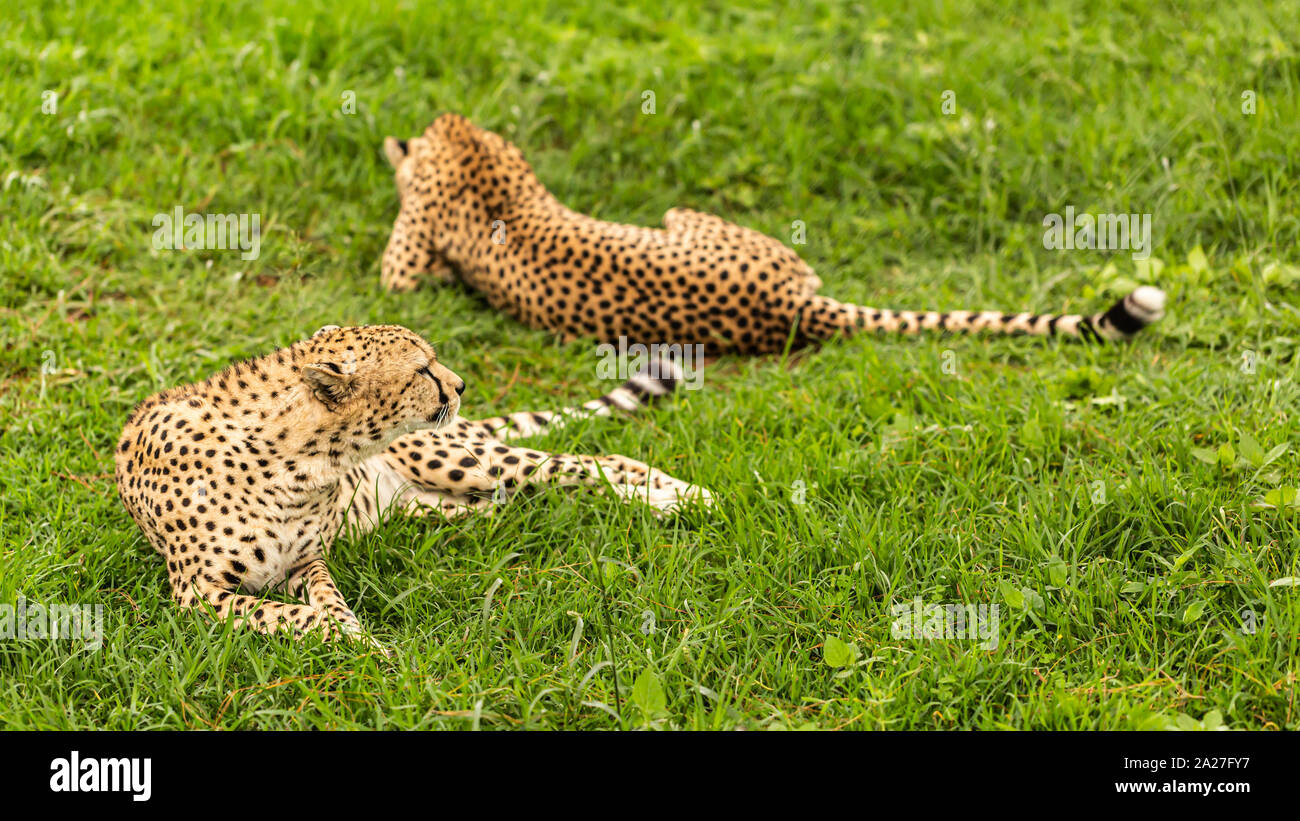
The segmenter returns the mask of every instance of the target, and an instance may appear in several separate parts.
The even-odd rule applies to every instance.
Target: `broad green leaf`
[[[1134,265],[1137,279],[1145,283],[1150,283],[1155,281],[1165,267],[1163,261],[1156,257],[1152,256],[1144,260],[1135,260]]]
[[[1202,248],[1198,245],[1188,254],[1188,264],[1191,269],[1198,274],[1207,270],[1209,266],[1208,260]]]
[[[1057,587],[1063,587],[1066,583],[1068,579],[1068,567],[1058,556],[1049,562],[1047,570],[1050,583]]]
[[[1288,287],[1300,280],[1300,267],[1284,265],[1275,261],[1265,265],[1261,272],[1261,277],[1266,284]]]
[[[1269,491],[1264,494],[1264,502],[1269,505],[1280,508],[1296,505],[1297,491],[1294,487],[1282,486]]]
[[[839,668],[846,667],[854,663],[859,655],[858,648],[853,644],[846,643],[836,637],[828,636],[824,642],[823,654],[826,664],[833,668]]]
[[[1003,600],[1006,604],[1014,609],[1025,609],[1026,605],[1025,598],[1021,592],[1005,582],[999,582],[999,590]]]
[[[1204,612],[1205,608],[1205,603],[1203,600],[1194,602],[1188,606],[1184,612],[1182,619],[1185,624],[1189,624],[1198,620]]]
[[[1238,447],[1243,458],[1253,467],[1261,467],[1264,463],[1265,457],[1265,453],[1263,449],[1255,439],[1249,434],[1243,432],[1239,438]]]
[[[1191,453],[1193,457],[1207,464],[1217,464],[1220,459],[1216,450],[1205,448],[1192,448]]]
[[[1283,443],[1272,448],[1265,456],[1260,466],[1262,467],[1271,463],[1286,453],[1289,449],[1289,444]]]
[[[641,672],[634,683],[631,696],[632,700],[647,718],[665,711],[667,705],[665,692],[658,678],[651,670],[647,668]]]
[[[1027,586],[1020,587],[1020,592],[1029,609],[1041,612],[1045,606],[1044,598],[1035,590]]]
[[[1028,446],[1037,448],[1045,444],[1046,440],[1040,423],[1037,418],[1030,418],[1027,420],[1022,428],[1021,435],[1024,442]]]
[[[1236,453],[1231,444],[1225,443],[1218,448],[1217,454],[1220,466],[1226,469],[1234,468],[1236,461]]]

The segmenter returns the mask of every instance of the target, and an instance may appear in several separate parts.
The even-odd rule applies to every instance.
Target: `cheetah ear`
[[[408,148],[406,141],[400,141],[393,137],[389,136],[384,139],[384,148],[386,156],[391,166],[396,169],[404,158],[407,156]]]
[[[316,397],[328,406],[333,407],[347,400],[355,391],[356,385],[355,368],[350,369],[331,362],[304,365],[302,371],[304,380],[311,388]]]
[[[436,139],[454,144],[466,146],[477,149],[481,147],[478,137],[478,129],[471,121],[459,114],[449,112],[442,115],[426,130],[426,134],[431,133]]]

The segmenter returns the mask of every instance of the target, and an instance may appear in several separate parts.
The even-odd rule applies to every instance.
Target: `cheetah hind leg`
[[[740,249],[758,253],[763,257],[781,262],[801,277],[806,279],[809,292],[818,290],[823,283],[813,270],[795,251],[776,239],[758,231],[741,226],[713,215],[686,208],[679,207],[668,210],[663,219],[666,230],[689,243],[697,240],[706,243],[720,242]]]

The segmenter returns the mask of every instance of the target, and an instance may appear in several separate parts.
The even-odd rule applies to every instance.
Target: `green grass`
[[[996,3],[794,4],[778,12],[726,10],[715,4],[501,2],[384,11],[377,2],[288,2],[267,19],[260,3],[104,3],[19,2],[0,18],[0,602],[104,604],[104,646],[0,640],[0,728],[783,728],[1297,728],[1298,588],[1268,583],[1300,575],[1298,510],[1259,508],[1262,496],[1294,483],[1300,454],[1293,446],[1261,468],[1258,452],[1295,443],[1300,312],[1300,78],[1298,4],[1055,2],[1027,17]],[[459,111],[521,144],[544,181],[569,206],[609,219],[654,224],[675,204],[708,210],[788,240],[795,219],[807,224],[806,257],[836,298],[898,308],[1095,309],[1139,282],[1159,283],[1172,297],[1169,317],[1130,346],[1101,349],[1020,339],[858,339],[791,356],[718,361],[695,390],[635,419],[594,421],[537,441],[545,449],[635,455],[716,492],[718,507],[665,522],[607,497],[553,493],[460,523],[396,520],[332,550],[338,586],[394,657],[232,632],[167,603],[164,569],[115,498],[110,451],[132,405],[152,393],[308,335],[322,324],[401,323],[424,334],[468,384],[466,415],[551,407],[600,393],[595,348],[523,328],[459,287],[388,296],[378,287],[378,262],[397,208],[381,137],[414,135],[443,110]],[[1125,254],[1044,250],[1042,216],[1077,211],[1153,213],[1158,263],[1136,264]],[[180,205],[190,212],[262,214],[262,257],[246,263],[234,252],[153,252],[151,218]],[[999,604],[999,646],[892,638],[891,602]],[[58,92],[58,113],[41,113],[45,90]],[[1258,616],[1253,635],[1238,628],[1245,608]],[[1242,114],[1244,90],[1256,92],[1256,114]],[[645,90],[656,92],[656,114],[641,113]],[[943,91],[955,92],[956,113],[941,112]],[[356,92],[356,114],[340,110],[345,91]]]

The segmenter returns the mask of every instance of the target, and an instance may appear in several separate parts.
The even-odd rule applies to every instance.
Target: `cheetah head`
[[[401,207],[382,261],[382,283],[391,291],[413,290],[427,274],[446,279],[490,237],[494,220],[507,219],[510,206],[524,197],[545,193],[518,149],[494,133],[481,129],[459,114],[447,113],[436,119],[420,136],[405,140],[388,137],[383,141],[386,156],[394,171]]]
[[[330,426],[346,431],[352,439],[352,449],[360,454],[381,450],[399,436],[415,430],[440,427],[452,421],[458,413],[465,382],[437,361],[433,347],[418,335],[402,326],[325,327],[294,347],[294,359],[301,363],[300,374]]]

